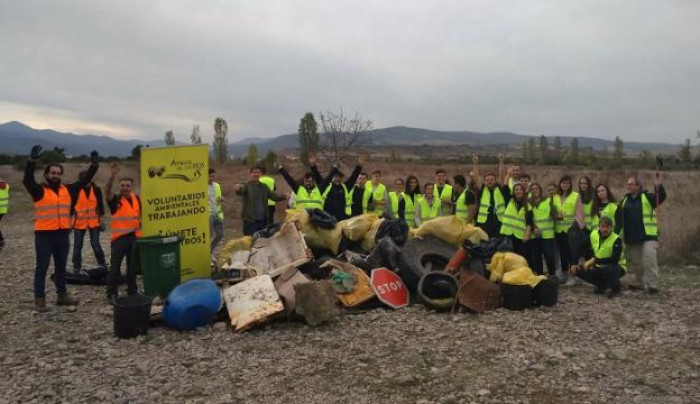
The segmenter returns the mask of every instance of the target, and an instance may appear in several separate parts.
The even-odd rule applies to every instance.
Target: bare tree
[[[357,112],[351,117],[345,115],[341,107],[338,112],[328,111],[319,113],[321,128],[319,147],[319,152],[322,157],[327,160],[329,164],[337,164],[343,162],[348,156],[352,148],[361,146],[367,143],[366,132],[372,128],[372,121],[366,120]]]
[[[191,138],[192,145],[193,144],[200,144],[203,142],[202,141],[200,133],[200,129],[199,125],[194,125],[192,129]]]
[[[227,135],[228,129],[227,122],[222,118],[215,118],[214,128],[215,132],[213,144],[213,150],[215,159],[220,163],[222,163],[226,161],[228,157],[228,140]]]

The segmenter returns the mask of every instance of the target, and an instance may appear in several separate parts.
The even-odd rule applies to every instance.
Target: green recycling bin
[[[135,263],[140,266],[143,277],[144,291],[147,296],[160,296],[165,298],[173,288],[180,284],[181,279],[180,274],[181,269],[180,264],[180,243],[181,239],[177,236],[167,237],[154,236],[138,239],[134,251],[136,256]]]

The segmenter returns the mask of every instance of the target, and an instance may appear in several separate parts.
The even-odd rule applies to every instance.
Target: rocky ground
[[[53,307],[54,292],[51,283],[47,289],[52,312],[40,315],[33,311],[32,283],[34,256],[32,231],[26,227],[29,215],[11,215],[0,223],[9,245],[0,254],[0,371],[0,403],[61,402],[287,403],[323,402],[368,403],[386,402],[401,403],[700,403],[700,267],[664,268],[662,294],[655,296],[628,292],[614,300],[592,294],[587,285],[561,290],[559,306],[520,312],[499,310],[486,314],[437,314],[417,305],[397,311],[379,309],[361,313],[343,313],[332,323],[313,328],[302,323],[276,322],[244,334],[233,333],[224,321],[193,332],[176,332],[163,327],[152,328],[146,337],[120,341],[112,336],[112,318],[102,288],[83,286],[70,288],[83,301],[77,310]],[[88,264],[93,260],[86,242]]]

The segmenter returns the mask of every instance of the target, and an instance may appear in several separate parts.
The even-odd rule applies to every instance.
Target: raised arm
[[[285,168],[280,165],[278,168],[279,171],[282,175],[285,180],[292,190],[294,192],[296,192],[298,188],[298,184],[297,183],[291,175],[287,172]]]
[[[114,181],[119,172],[120,172],[121,168],[119,163],[114,162],[110,167],[110,176],[105,186],[105,195],[108,202],[112,199],[114,194],[112,189],[113,187]]]
[[[39,200],[43,197],[43,188],[35,180],[34,174],[36,167],[36,160],[38,160],[41,154],[42,148],[39,144],[32,147],[28,161],[26,162],[23,180],[23,184],[35,202]]]
[[[91,153],[91,163],[84,178],[80,178],[75,182],[68,187],[73,191],[79,190],[88,184],[92,181],[99,167],[99,156],[98,152],[93,150]]]
[[[498,155],[498,178],[499,184],[503,185],[503,184],[507,185],[505,182],[506,178],[505,177],[505,171],[504,156],[503,152]]]
[[[358,163],[348,179],[345,183],[345,184],[348,189],[353,187],[355,184],[362,170],[362,165]]]

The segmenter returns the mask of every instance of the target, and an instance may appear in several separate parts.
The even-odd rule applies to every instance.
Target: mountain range
[[[93,150],[98,150],[102,154],[124,157],[130,155],[133,148],[137,145],[164,146],[164,139],[144,140],[122,140],[109,137],[89,134],[80,135],[47,129],[43,130],[34,129],[20,122],[13,121],[0,125],[0,154],[27,154],[33,144],[41,144],[46,149],[57,147],[65,149],[66,154],[74,156],[88,154]],[[365,144],[379,147],[428,145],[433,146],[454,146],[459,145],[482,146],[508,146],[521,145],[534,136],[505,132],[440,131],[399,126],[370,130],[365,134],[366,140]],[[250,144],[255,144],[261,154],[271,150],[279,151],[293,149],[298,146],[298,134],[287,134],[269,138],[248,138],[229,144],[229,153],[233,155],[244,155]],[[657,142],[650,143],[640,142],[624,142],[624,148],[629,151],[647,150],[651,152],[661,150],[677,149],[679,145]],[[591,137],[577,137],[580,148],[604,149],[613,147],[614,141]],[[562,147],[568,147],[574,136],[561,136]],[[550,146],[554,137],[549,137]]]

